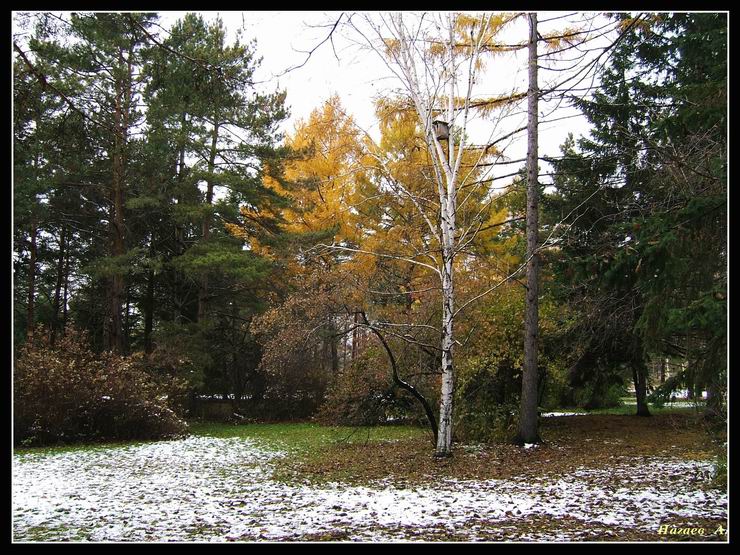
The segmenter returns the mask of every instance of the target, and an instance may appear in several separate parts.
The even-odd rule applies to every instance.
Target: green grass
[[[225,438],[234,437],[256,440],[270,447],[297,452],[308,452],[327,445],[345,442],[350,443],[387,442],[423,436],[428,432],[424,429],[407,426],[386,426],[364,427],[326,426],[313,423],[281,423],[227,424],[210,422],[192,423],[190,430],[193,435]]]
[[[90,540],[90,536],[91,530],[85,529],[72,530],[64,525],[54,526],[45,526],[36,526],[30,527],[24,531],[23,538],[15,540],[25,542],[51,542],[68,541],[77,542]],[[61,536],[65,539],[60,540]]]
[[[723,449],[718,451],[718,453],[714,463],[714,474],[712,482],[713,486],[720,489],[727,489],[727,451]]]
[[[37,447],[14,447],[14,454],[19,456],[38,455],[52,455],[71,452],[87,452],[104,451],[114,448],[141,445],[148,443],[152,443],[152,441],[145,441],[137,440],[135,441],[126,441],[87,443],[67,444]]]
[[[303,462],[310,464],[320,463],[327,457],[331,457],[335,447],[358,445],[391,443],[397,441],[429,437],[429,433],[426,429],[408,426],[385,426],[363,427],[328,426],[311,423],[281,423],[229,424],[207,422],[192,424],[191,429],[192,433],[199,436],[228,438],[233,437],[254,440],[266,447],[290,453],[291,456],[281,458],[275,462],[272,479],[279,482],[289,483],[309,481],[320,482],[329,479],[348,479],[354,472],[352,468],[326,475],[306,475],[298,466]]]
[[[190,433],[199,436],[227,438],[232,437],[253,439],[273,448],[303,453],[314,451],[319,448],[339,443],[359,443],[388,442],[419,437],[425,437],[429,435],[428,429],[408,426],[384,426],[364,427],[326,426],[314,423],[297,423],[293,422],[275,423],[232,424],[213,422],[195,422],[190,424]],[[15,447],[14,453],[21,456],[36,455],[51,455],[70,452],[85,451],[101,451],[119,447],[142,445],[151,442],[143,441],[119,441],[88,444],[75,444],[38,447]],[[623,405],[618,407],[586,411],[582,409],[560,408],[554,411],[573,412],[592,414],[632,415],[637,411],[635,405]],[[650,405],[651,414],[665,414],[690,413],[696,411],[696,407],[675,407],[668,404],[660,408]]]
[[[672,407],[668,404],[662,407],[657,407],[649,403],[649,409],[652,414],[684,414],[696,412],[696,407],[686,407],[682,406],[676,407]],[[596,409],[586,412],[589,414],[601,414],[624,415],[635,415],[637,409],[635,405],[622,405],[618,407],[600,409]]]
[[[637,408],[635,404],[623,404],[616,407],[588,410],[581,408],[559,408],[543,412],[572,412],[586,414],[635,415]],[[687,414],[702,410],[703,406],[672,406],[669,402],[660,408],[648,402],[648,404],[651,414]],[[627,399],[621,401],[634,402],[632,397]]]
[[[190,433],[197,436],[228,438],[232,437],[254,439],[270,447],[286,450],[304,452],[323,446],[344,442],[350,443],[385,442],[422,436],[428,432],[424,429],[407,426],[387,426],[365,427],[327,426],[311,423],[276,423],[232,424],[213,422],[196,422],[190,424]],[[37,447],[16,447],[13,453],[20,456],[39,455],[52,455],[71,452],[85,452],[104,451],[114,448],[141,445],[152,442],[146,441],[118,441],[87,444],[72,444]]]

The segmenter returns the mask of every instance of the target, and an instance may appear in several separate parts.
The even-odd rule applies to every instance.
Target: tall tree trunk
[[[358,326],[357,328],[358,320],[358,314],[356,311],[354,314],[354,327],[352,333],[352,339],[351,360],[353,361],[357,358],[359,347],[358,343],[359,339]]]
[[[348,334],[349,325],[348,320],[345,316],[343,319],[343,333],[341,337],[342,345],[342,369],[346,369],[347,365],[348,343],[349,339]]]
[[[441,458],[452,457],[452,443],[454,380],[453,353],[454,339],[453,317],[454,311],[454,295],[452,249],[452,235],[446,236],[445,258],[443,276],[443,313],[441,346],[442,358],[441,362],[442,372],[442,382],[440,403],[439,426],[435,456]]]
[[[441,350],[441,369],[442,377],[439,418],[439,429],[435,457],[442,458],[452,457],[454,384],[454,313],[455,309],[454,294],[454,266],[456,223],[456,177],[450,173],[447,178],[446,191],[444,187],[439,188],[442,249],[442,325]],[[447,138],[447,165],[451,168],[454,164],[454,155],[451,136]],[[449,113],[450,121],[452,114],[451,109]]]
[[[111,230],[112,256],[117,257],[125,255],[124,236],[124,222],[123,207],[124,203],[123,186],[123,157],[119,150],[114,156],[113,164],[114,168],[113,176],[113,213]],[[106,347],[111,350],[119,353],[123,351],[123,331],[122,312],[124,285],[124,277],[117,268],[109,280],[109,304],[108,341]]]
[[[180,128],[181,132],[178,141],[178,158],[176,162],[178,187],[177,202],[179,206],[185,201],[182,193],[182,189],[185,176],[185,162],[187,131],[186,127],[187,121],[187,115],[185,111],[180,112]],[[174,319],[177,324],[183,323],[184,315],[183,305],[184,289],[183,281],[180,273],[176,271],[173,276],[173,299],[175,307]],[[183,254],[186,248],[184,227],[182,223],[176,223],[174,231],[175,237],[175,252],[178,256]]]
[[[236,345],[232,345],[231,360],[230,367],[231,371],[232,393],[233,397],[232,402],[232,413],[239,414],[243,391],[243,387],[239,373],[238,362],[239,358]],[[236,342],[236,338],[234,338],[234,342]]]
[[[64,280],[65,245],[66,243],[66,226],[62,223],[59,236],[59,251],[57,265],[57,274],[54,293],[53,304],[52,323],[50,333],[50,344],[54,344],[59,326],[60,316],[59,314],[60,310],[62,285]]]
[[[153,328],[154,295],[155,275],[154,269],[150,267],[147,278],[147,286],[143,308],[144,310],[144,352],[146,356],[152,352],[152,339],[151,339]],[[154,255],[154,233],[152,232],[150,236],[150,241],[149,254],[151,260]]]
[[[695,362],[689,363],[688,370],[686,374],[687,378],[687,400],[694,400],[696,396],[696,372],[694,368]]]
[[[38,232],[36,216],[34,212],[31,217],[30,246],[30,254],[28,280],[27,313],[27,339],[32,339],[34,331],[35,321],[35,287],[36,269],[37,247],[37,236]]]
[[[339,370],[339,366],[338,345],[337,346],[338,339],[334,333],[335,336],[329,338],[330,344],[331,370],[333,376],[336,376]]]
[[[537,48],[537,13],[529,13],[529,65],[527,191],[526,227],[527,239],[527,284],[525,314],[524,349],[524,360],[519,431],[519,440],[526,443],[536,443],[540,441],[538,426],[537,401],[538,353],[538,286],[539,268],[537,251],[538,245],[538,200],[539,194],[538,171],[538,115]]]
[[[127,144],[131,88],[131,75],[132,69],[130,61],[130,50],[126,77],[116,82],[117,93],[114,114],[114,138],[112,168],[112,205],[111,232],[112,256],[121,258],[125,253],[124,183],[125,177],[125,152]],[[109,312],[108,333],[106,348],[119,353],[124,352],[123,321],[122,314],[125,285],[124,275],[120,269],[116,269],[109,281]],[[126,62],[122,49],[119,53],[119,60],[123,66]]]
[[[130,344],[130,337],[131,299],[131,288],[129,284],[125,288],[125,303],[124,316],[123,331],[124,329],[123,338],[123,352],[129,352]]]
[[[637,416],[651,416],[647,402],[647,367],[642,360],[632,362],[633,379],[635,390],[637,406]]]
[[[211,174],[207,180],[206,201],[206,208],[203,219],[202,228],[203,241],[207,242],[210,236],[212,220],[211,207],[212,207],[214,182],[212,176],[215,169],[215,162],[217,150],[218,133],[219,133],[218,115],[217,114],[213,131],[208,163],[208,172]],[[208,276],[204,275],[201,280],[198,295],[198,321],[203,322],[207,318]]]
[[[661,357],[660,376],[660,381],[662,385],[665,382],[666,378],[666,370],[667,362],[665,357]]]
[[[65,256],[64,271],[62,310],[62,325],[61,329],[63,337],[65,335],[68,316],[68,300],[69,278],[69,263],[70,257],[69,248],[67,248]]]
[[[151,268],[148,273],[146,296],[144,305],[145,309],[144,328],[144,351],[146,355],[150,354],[152,350],[153,312],[154,304],[154,292],[155,276],[154,272]]]
[[[726,411],[723,391],[726,391],[726,382],[722,384],[722,379],[720,375],[714,374],[710,380],[707,389],[705,418],[710,421],[717,421],[724,422],[726,419]]]

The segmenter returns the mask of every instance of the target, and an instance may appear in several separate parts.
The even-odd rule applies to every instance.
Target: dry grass
[[[699,460],[711,459],[717,451],[695,416],[688,414],[664,414],[646,418],[631,416],[596,414],[580,416],[543,419],[541,430],[543,444],[528,450],[512,444],[456,445],[455,457],[444,460],[434,459],[432,444],[422,437],[400,439],[390,442],[347,443],[338,441],[306,456],[285,461],[279,475],[285,479],[292,475],[311,481],[340,481],[357,484],[373,480],[390,479],[396,485],[431,482],[441,479],[495,479],[524,478],[528,476],[563,475],[581,467],[600,468],[642,457],[660,457]]]

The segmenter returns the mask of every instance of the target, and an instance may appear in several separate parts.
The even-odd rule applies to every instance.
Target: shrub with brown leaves
[[[106,440],[160,439],[180,436],[186,432],[187,426],[168,405],[167,390],[152,379],[138,357],[124,357],[108,352],[97,355],[90,350],[86,334],[71,329],[52,346],[48,340],[48,335],[41,330],[17,351],[14,373],[14,443],[24,445],[36,445]]]
[[[423,418],[415,401],[402,390],[393,384],[384,354],[372,346],[362,353],[338,375],[328,392],[327,397],[315,417],[318,422],[329,425],[366,426],[380,425],[390,422],[408,422]]]

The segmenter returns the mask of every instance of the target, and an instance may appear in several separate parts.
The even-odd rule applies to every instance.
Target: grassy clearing
[[[299,423],[293,422],[246,424],[230,424],[215,422],[192,422],[189,427],[190,433],[197,436],[225,438],[245,438],[255,440],[269,447],[297,453],[304,453],[333,444],[346,443],[389,442],[409,439],[430,434],[426,430],[408,426],[382,426],[368,427],[324,426],[313,423]],[[14,447],[14,454],[18,456],[41,455],[50,455],[73,452],[90,452],[103,451],[115,448],[143,445],[153,441],[118,441],[82,444],[67,444],[38,447]]]
[[[226,438],[231,437],[247,438],[256,440],[268,446],[299,453],[306,453],[335,444],[350,444],[392,442],[424,438],[431,440],[430,432],[425,428],[392,425],[367,427],[326,426],[308,422],[299,423],[293,422],[273,423],[229,424],[214,422],[191,422],[189,431],[194,435]],[[102,451],[113,448],[141,445],[152,442],[136,440],[77,444],[66,444],[38,447],[14,447],[14,454],[19,456],[34,455],[52,455],[62,453],[82,451]],[[587,414],[633,415],[636,409],[630,405],[624,405],[619,407],[586,411],[582,409],[562,408],[555,412],[575,412]],[[697,414],[697,408],[691,407],[667,405],[661,408],[651,407],[651,412],[656,415],[667,414]]]
[[[51,455],[74,452],[88,452],[105,451],[115,448],[135,446],[152,442],[150,441],[119,441],[115,442],[111,442],[67,444],[39,447],[14,447],[13,451],[14,455],[22,457],[31,456],[42,456]]]
[[[335,481],[357,483],[386,478],[392,468],[394,479],[426,482],[441,471],[446,478],[465,478],[509,477],[520,465],[521,449],[511,445],[457,445],[458,456],[451,461],[433,460],[430,431],[425,428],[395,425],[366,427],[326,426],[310,422],[231,424],[209,422],[193,422],[189,431],[196,436],[251,439],[267,447],[290,453],[279,464],[274,477],[281,481],[306,480],[314,482]],[[569,458],[572,464],[599,464],[599,457],[612,457],[594,446],[624,446],[619,454],[674,455],[677,449],[690,458],[714,458],[717,462],[717,488],[726,482],[726,456],[723,450],[711,445],[699,424],[696,407],[651,407],[653,418],[634,418],[635,406],[623,406],[586,412],[565,408],[559,410],[566,412],[582,412],[583,416],[541,418],[544,444],[537,449],[542,459],[541,472],[567,470],[558,466]],[[130,441],[15,448],[14,453],[20,457],[43,456],[72,452],[96,452],[151,443],[143,441]]]
[[[409,445],[423,448],[429,454],[432,449],[430,431],[421,428],[408,426],[385,426],[363,427],[327,426],[311,423],[240,424],[235,425],[208,422],[191,425],[191,432],[196,435],[225,438],[232,437],[255,440],[270,448],[289,452],[291,456],[280,459],[272,478],[282,482],[311,482],[316,483],[328,480],[350,483],[364,482],[363,474],[357,474],[356,466],[351,461],[331,460],[338,452],[353,452],[361,455],[366,451],[387,453]],[[309,471],[312,465],[323,462],[333,466],[333,471],[329,473]]]
[[[190,430],[194,435],[224,438],[234,437],[255,440],[269,447],[297,454],[306,454],[340,445],[374,444],[413,440],[427,436],[428,432],[424,429],[407,426],[386,426],[364,427],[327,426],[311,423],[226,424],[210,422],[200,422],[191,425]]]
[[[633,398],[623,399],[623,404],[617,407],[587,410],[580,408],[562,408],[556,409],[552,412],[571,412],[583,414],[600,414],[623,415],[635,415],[636,411],[636,406]],[[648,403],[651,414],[699,414],[703,409],[701,405],[697,406],[674,405],[666,404],[661,407]]]
[[[717,447],[710,441],[694,407],[669,407],[653,408],[651,418],[634,417],[635,407],[629,405],[584,413],[580,416],[541,418],[543,444],[531,451],[509,444],[457,444],[455,458],[440,461],[434,458],[430,431],[408,426],[352,427],[330,427],[312,423],[232,424],[200,423],[190,426],[193,434],[216,437],[237,437],[255,440],[269,447],[292,453],[277,463],[274,478],[283,482],[309,482],[314,483],[339,482],[360,485],[377,480],[389,480],[396,486],[427,483],[440,479],[505,479],[519,477],[564,474],[580,467],[593,468],[605,467],[615,462],[650,456],[675,457],[691,460],[717,459]],[[715,486],[720,487],[722,481],[715,481]]]
[[[502,479],[549,475],[556,476],[574,471],[580,467],[601,468],[616,463],[648,457],[673,457],[688,460],[714,460],[718,452],[691,408],[655,410],[653,418],[646,418],[618,413],[594,413],[577,416],[542,418],[541,425],[543,444],[529,450],[510,444],[457,445],[455,458],[440,461],[434,458],[429,432],[425,429],[402,426],[388,426],[368,428],[328,427],[310,423],[296,423],[232,425],[205,423],[192,426],[193,433],[206,436],[247,438],[259,441],[270,447],[290,452],[292,456],[280,459],[274,477],[279,480],[316,483],[341,482],[358,485],[377,480],[389,480],[396,486],[427,483],[440,479]]]

